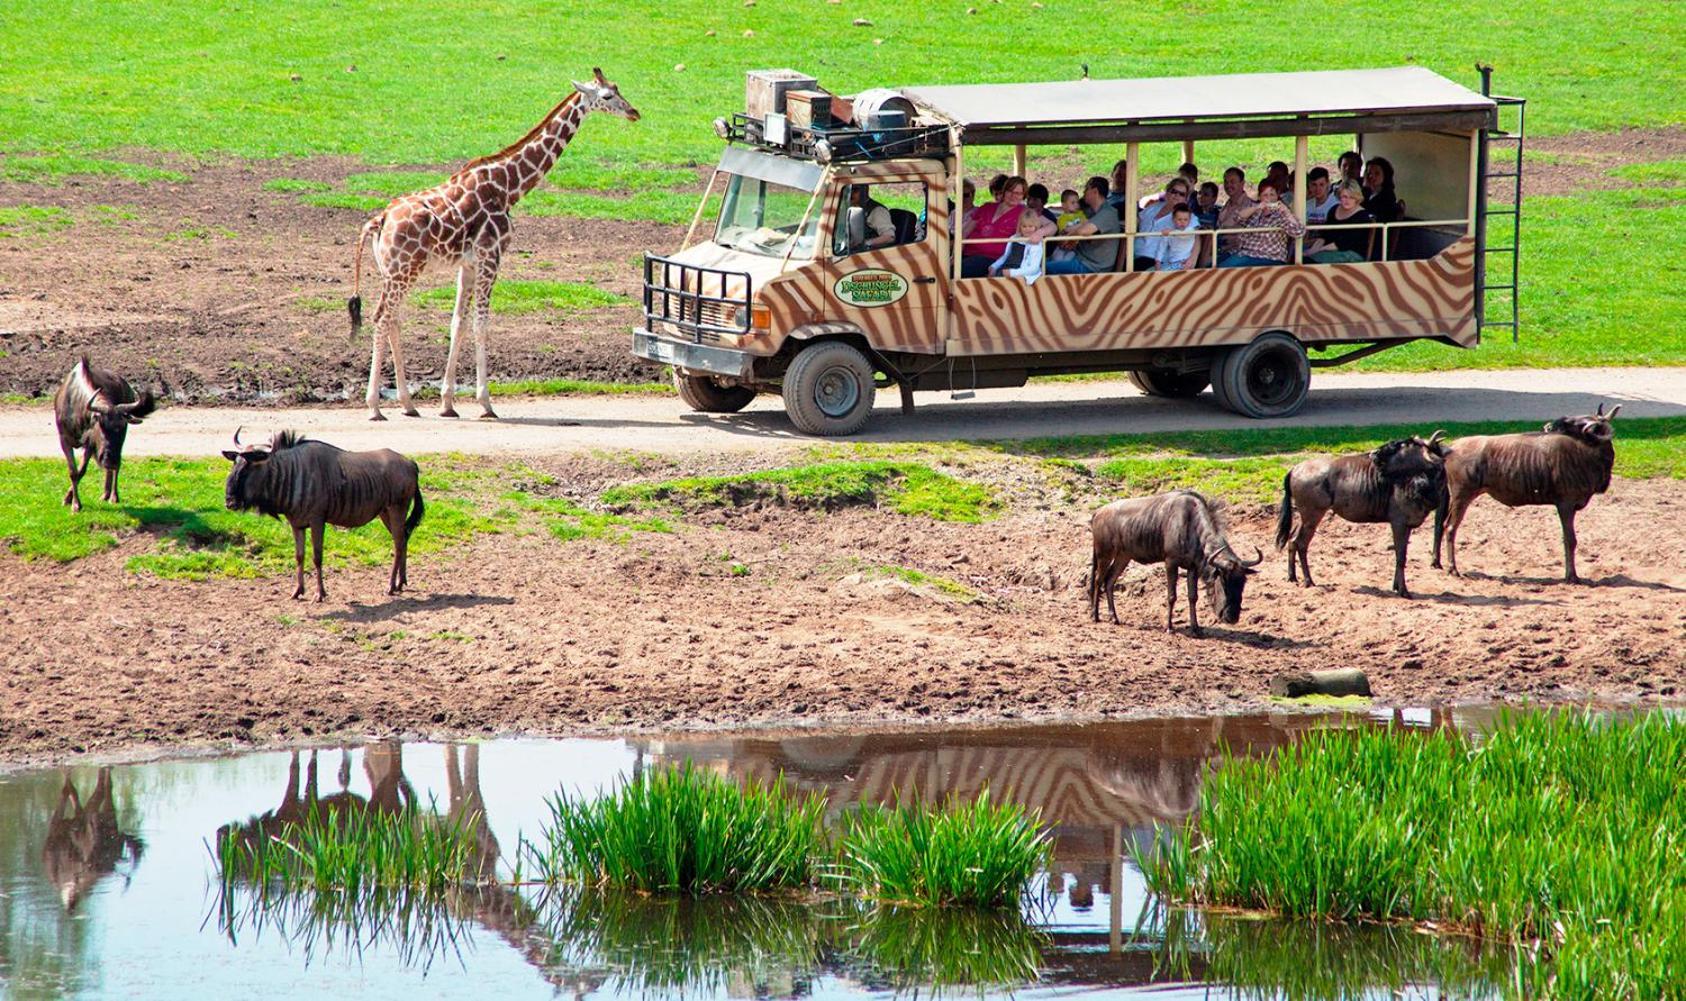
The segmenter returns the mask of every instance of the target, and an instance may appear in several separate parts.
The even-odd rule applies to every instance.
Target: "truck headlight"
[[[734,313],[734,324],[739,327],[760,330],[770,330],[771,320],[770,310],[761,306],[739,307]]]

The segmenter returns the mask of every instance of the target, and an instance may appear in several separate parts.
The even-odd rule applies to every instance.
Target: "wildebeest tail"
[[[1284,475],[1283,488],[1283,497],[1279,508],[1276,539],[1276,547],[1280,550],[1286,546],[1292,531],[1293,509],[1291,490],[1291,483],[1292,471]]]
[[[415,529],[423,519],[425,508],[421,493],[418,487],[409,515],[405,523],[405,540],[409,539]]]
[[[367,221],[359,233],[354,253],[354,294],[348,301],[348,311],[350,319],[350,337],[355,339],[362,325],[362,301],[360,293],[361,261],[364,246],[384,223],[384,212]]]

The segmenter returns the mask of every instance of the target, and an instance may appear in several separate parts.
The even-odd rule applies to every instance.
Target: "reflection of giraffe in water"
[[[112,789],[111,766],[98,769],[94,790],[84,802],[79,795],[69,773],[65,772],[58,803],[50,819],[42,854],[45,875],[57,890],[66,913],[72,913],[103,876],[117,871],[119,864],[127,860],[124,882],[126,887],[145,849],[141,838],[120,831]]]

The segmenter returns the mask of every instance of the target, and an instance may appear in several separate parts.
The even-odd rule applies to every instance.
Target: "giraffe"
[[[525,136],[494,155],[476,158],[439,185],[396,198],[361,228],[354,257],[354,295],[348,302],[353,338],[362,326],[360,282],[363,247],[372,241],[371,258],[382,285],[373,318],[372,358],[366,400],[371,420],[385,420],[379,408],[383,347],[391,347],[399,404],[407,416],[417,416],[406,381],[397,314],[401,303],[429,263],[440,262],[457,267],[457,289],[443,383],[441,416],[454,417],[455,377],[462,324],[470,310],[476,357],[476,397],[483,410],[482,417],[495,419],[486,378],[486,337],[490,298],[501,258],[511,239],[510,208],[543,179],[576,133],[587,112],[602,111],[636,122],[640,115],[596,67],[591,82],[580,83]]]

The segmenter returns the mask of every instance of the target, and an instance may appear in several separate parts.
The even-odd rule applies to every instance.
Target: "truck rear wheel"
[[[1310,370],[1304,346],[1289,334],[1277,331],[1264,334],[1248,344],[1229,349],[1213,367],[1214,394],[1222,405],[1239,414],[1257,419],[1285,417],[1294,414],[1303,406],[1309,390]]]
[[[813,435],[836,436],[851,434],[864,425],[871,413],[876,391],[872,366],[863,353],[849,344],[837,341],[827,341],[810,345],[799,352],[787,371],[783,380],[782,393],[788,415],[799,430]]]
[[[745,386],[723,384],[712,377],[685,374],[676,369],[673,374],[675,388],[682,401],[695,411],[706,413],[733,413],[741,411],[753,400],[756,394],[755,390]]]
[[[1128,380],[1145,395],[1172,398],[1192,398],[1204,390],[1210,381],[1210,373],[1206,371],[1184,373],[1163,369],[1152,369],[1128,372]]]

